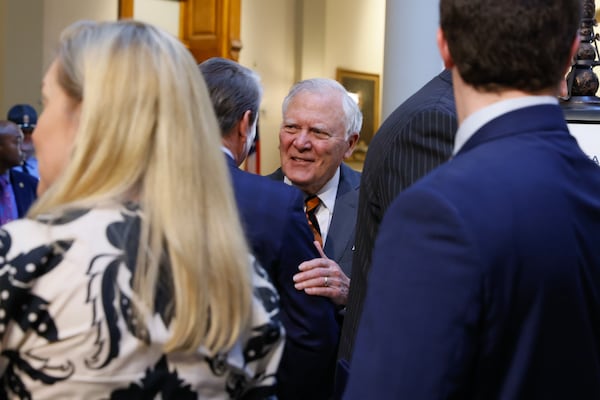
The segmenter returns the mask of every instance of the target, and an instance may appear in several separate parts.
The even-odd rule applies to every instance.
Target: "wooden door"
[[[242,47],[240,35],[241,0],[180,0],[179,38],[188,48],[198,62],[217,56],[238,61],[240,51]],[[119,0],[119,18],[134,18],[134,0]]]
[[[198,62],[217,56],[238,61],[240,51],[242,47],[240,36],[240,22],[241,0],[182,0],[180,10],[180,38],[189,49]]]

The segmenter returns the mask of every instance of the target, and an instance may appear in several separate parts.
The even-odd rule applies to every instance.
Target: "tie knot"
[[[306,212],[309,213],[315,210],[321,203],[321,201],[319,197],[315,195],[314,195],[307,197],[305,201],[306,208]]]

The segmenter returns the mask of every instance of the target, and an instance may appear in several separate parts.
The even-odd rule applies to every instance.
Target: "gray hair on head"
[[[282,105],[282,112],[284,116],[289,104],[294,97],[301,92],[318,93],[322,93],[328,91],[332,91],[339,92],[342,96],[342,105],[345,118],[346,138],[355,133],[359,135],[362,125],[363,117],[359,107],[355,100],[351,97],[345,88],[338,82],[332,79],[322,78],[313,78],[298,82],[291,88],[288,94],[285,98]]]

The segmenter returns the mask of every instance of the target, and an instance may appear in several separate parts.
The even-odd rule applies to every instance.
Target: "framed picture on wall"
[[[368,146],[373,136],[379,127],[380,119],[379,93],[380,87],[380,78],[378,74],[367,73],[338,68],[336,69],[336,80],[341,83],[344,87],[357,102],[363,115],[363,123],[360,135],[360,138],[353,155],[349,161],[351,163],[363,163]],[[361,169],[362,165],[356,168]]]

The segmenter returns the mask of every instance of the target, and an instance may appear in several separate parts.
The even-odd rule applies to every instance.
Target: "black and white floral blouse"
[[[0,229],[0,372],[2,376],[0,398],[37,399],[265,399],[274,393],[275,375],[282,349],[284,336],[278,317],[278,296],[262,269],[255,264],[252,328],[243,334],[236,347],[228,353],[210,359],[201,348],[193,354],[163,354],[162,347],[169,335],[168,325],[172,317],[164,308],[164,291],[159,288],[154,313],[145,313],[132,292],[132,277],[140,225],[140,211],[134,206],[116,206],[73,212],[59,220],[16,220]],[[139,325],[139,315],[145,315],[143,327]]]

